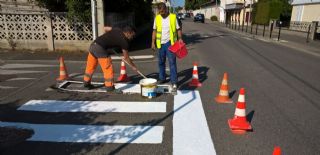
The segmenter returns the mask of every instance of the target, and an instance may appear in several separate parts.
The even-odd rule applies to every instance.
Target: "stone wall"
[[[92,40],[92,27],[91,23],[83,23],[75,21],[68,22],[65,13],[50,13],[46,13],[30,14],[26,14],[0,13],[0,47],[11,49],[14,45],[16,49],[31,49],[33,50],[38,49],[59,50],[87,50],[88,47]]]

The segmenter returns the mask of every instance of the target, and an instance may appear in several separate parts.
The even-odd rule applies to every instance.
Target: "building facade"
[[[304,22],[309,22],[316,21],[320,22],[320,0],[293,0],[292,5],[293,6],[292,10],[291,21]]]

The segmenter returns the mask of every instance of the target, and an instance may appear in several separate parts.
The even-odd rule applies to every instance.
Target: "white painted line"
[[[130,93],[128,94],[133,93],[141,93],[141,88],[139,84],[126,84],[116,83],[115,86],[116,89],[119,89],[123,91],[123,93]]]
[[[19,87],[4,86],[1,86],[0,84],[0,89],[14,89]]]
[[[130,56],[131,59],[136,59],[134,60],[141,59],[151,59],[155,57],[152,55],[139,55],[137,56]],[[112,56],[110,57],[114,60],[120,60],[123,58],[119,56]]]
[[[57,142],[61,142],[84,143],[82,142],[91,143],[136,143],[153,144],[157,144],[162,143],[162,140],[164,128],[163,126],[133,126],[117,125],[113,126],[105,125],[84,125],[50,124],[29,124],[25,123],[5,122],[0,122],[0,127],[13,126],[23,128],[34,129],[34,135],[30,138],[26,140],[31,141]]]
[[[51,65],[35,64],[6,64],[2,66],[0,66],[1,69],[7,69],[22,68],[29,68],[44,67],[56,67],[59,65]]]
[[[18,110],[34,111],[51,112],[121,112],[142,113],[162,113],[166,112],[166,102],[140,102],[108,101],[68,101],[48,100],[31,100],[26,103],[18,108]]]
[[[14,78],[6,80],[7,81],[17,81],[30,80],[35,80],[37,78]]]
[[[36,73],[43,73],[48,71],[35,71],[21,70],[4,70],[0,69],[0,75],[8,75],[17,74],[21,74]]]
[[[241,37],[247,40],[251,40],[250,41],[254,39],[252,39],[247,37]]]
[[[186,154],[191,155],[216,155],[216,153],[210,133],[207,122],[202,105],[200,95],[198,91],[178,91],[176,96],[174,96],[174,105],[173,128],[173,155],[182,155]]]

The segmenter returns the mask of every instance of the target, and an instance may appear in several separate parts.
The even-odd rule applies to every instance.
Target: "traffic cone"
[[[64,58],[62,57],[59,58],[60,64],[60,74],[59,78],[55,79],[58,81],[63,81],[69,78],[68,76],[64,62]]]
[[[277,147],[274,147],[273,155],[281,155],[281,148],[279,146],[275,146]]]
[[[215,101],[218,103],[233,103],[233,102],[229,97],[228,82],[228,77],[227,73],[224,73],[223,79],[220,87],[219,95],[216,98],[215,96]]]
[[[121,66],[120,75],[117,80],[117,81],[122,82],[127,82],[131,79],[127,76],[126,71],[126,67],[124,61],[121,61]]]
[[[245,89],[243,88],[241,88],[235,112],[234,117],[233,119],[229,119],[228,122],[230,129],[235,131],[241,133],[241,131],[243,131],[242,133],[245,133],[245,131],[253,129],[252,128],[250,124],[247,120],[246,118],[246,114],[245,107],[246,109],[245,96]]]
[[[197,64],[198,63],[194,62],[193,72],[192,76],[192,80],[189,84],[189,86],[192,86],[199,87],[203,85],[199,82],[198,70],[197,67]]]

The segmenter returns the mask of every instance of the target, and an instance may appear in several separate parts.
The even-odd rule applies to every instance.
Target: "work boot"
[[[175,91],[176,93],[177,89],[177,84],[172,84],[172,91]]]
[[[90,83],[92,82],[84,82],[83,85],[84,88],[88,90],[90,90],[94,88],[94,86]]]
[[[171,94],[173,95],[177,95],[177,84],[172,84],[171,89],[172,87]]]
[[[105,90],[109,93],[122,94],[123,94],[122,90],[118,89],[114,89],[116,88],[113,86],[107,87],[106,85]]]
[[[158,79],[157,84],[163,84],[167,81],[165,80],[159,80]]]

